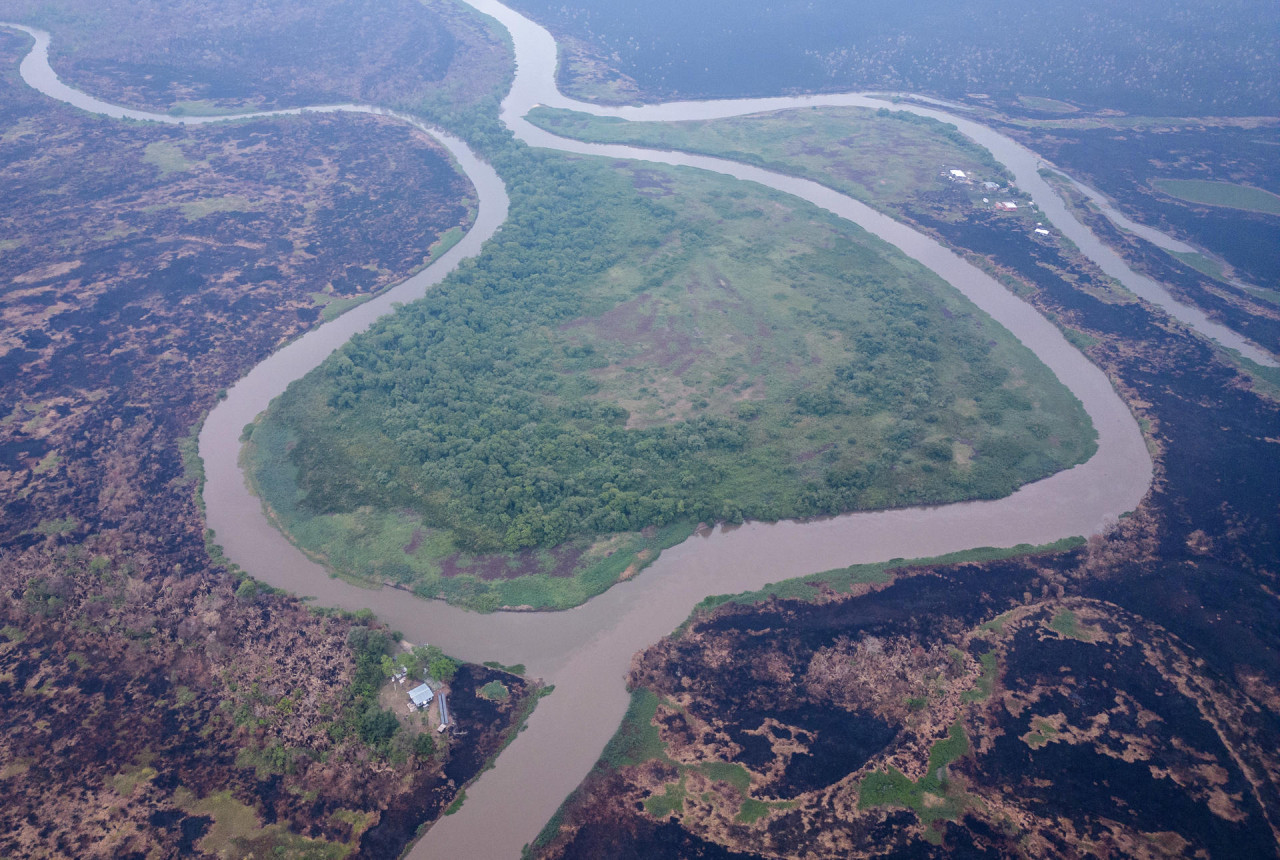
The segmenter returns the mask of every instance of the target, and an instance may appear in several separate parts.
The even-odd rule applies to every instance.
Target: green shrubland
[[[250,460],[256,486],[286,532],[346,575],[398,583],[478,609],[571,606],[605,589],[686,536],[696,522],[767,520],[1005,495],[1021,484],[1079,462],[1093,451],[1093,430],[1079,404],[1024,347],[934,275],[858,229],[794,198],[705,173],[568,158],[516,149],[503,154],[512,202],[512,217],[485,249],[432,293],[359,336],[283,395],[251,437]]]

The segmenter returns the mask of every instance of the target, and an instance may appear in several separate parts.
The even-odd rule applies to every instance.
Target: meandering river
[[[503,119],[526,143],[572,152],[686,165],[728,174],[795,194],[854,222],[937,272],[1025,343],[1080,399],[1098,430],[1098,451],[1087,463],[1026,486],[1005,499],[851,515],[813,522],[752,523],[695,537],[667,551],[645,572],[576,609],[557,613],[502,613],[479,615],[389,589],[363,589],[335,579],[296,549],[268,521],[238,468],[240,430],[292,381],[316,366],[336,348],[398,303],[418,297],[479,247],[505,221],[508,202],[501,179],[460,141],[407,117],[364,105],[334,105],[306,110],[390,114],[427,132],[446,146],[479,193],[478,217],[466,237],[427,269],[385,294],[304,335],[259,364],[212,410],[199,435],[199,450],[205,464],[208,520],[227,556],[260,580],[332,606],[370,609],[413,642],[436,644],[466,660],[522,663],[557,689],[539,704],[527,727],[470,790],[461,811],[438,822],[412,850],[410,857],[515,858],[592,766],[627,706],[623,680],[633,654],[677,627],[703,596],[759,588],[771,582],[857,563],[930,556],[974,547],[1046,543],[1066,536],[1092,534],[1137,505],[1151,484],[1152,463],[1135,421],[1104,375],[1067,342],[1052,324],[985,274],[929,238],[817,183],[713,158],[568,141],[535,129],[522,118],[532,106],[542,104],[634,119],[699,119],[817,105],[885,106],[889,103],[861,95],[680,103],[633,108],[603,108],[566,99],[554,87],[556,45],[547,31],[492,0],[474,0],[471,5],[499,20],[512,33],[518,68],[513,89],[503,104]],[[1051,222],[1106,270],[1140,293],[1142,280],[1077,222],[1038,173],[1035,155],[980,125],[930,108],[904,107],[955,124],[1005,162]],[[21,68],[24,81],[48,95],[97,114],[146,121],[195,124],[298,113],[303,109],[215,117],[167,116],[110,105],[64,85],[48,66],[48,34],[20,26],[37,41]]]

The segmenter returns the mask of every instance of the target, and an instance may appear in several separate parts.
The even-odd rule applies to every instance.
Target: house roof
[[[420,707],[431,702],[434,696],[434,692],[428,684],[425,683],[409,691],[409,696],[413,704]]]

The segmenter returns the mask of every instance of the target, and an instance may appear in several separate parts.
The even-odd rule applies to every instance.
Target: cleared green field
[[[1222,266],[1218,261],[1197,252],[1176,252],[1169,252],[1180,261],[1194,269],[1212,278],[1220,280],[1224,278],[1224,271]]]
[[[1280,216],[1280,196],[1259,188],[1231,183],[1205,180],[1152,179],[1152,185],[1165,194],[1189,202],[1231,208]]]
[[[428,296],[359,337],[287,392],[253,434],[248,457],[258,490],[290,536],[347,576],[400,585],[475,608],[572,606],[633,574],[701,522],[779,519],[1005,495],[1021,484],[1082,461],[1094,451],[1094,430],[1078,402],[1022,345],[936,276],[873,237],[804,201],[721,176],[655,166],[537,156],[512,186],[513,217],[482,255]]]

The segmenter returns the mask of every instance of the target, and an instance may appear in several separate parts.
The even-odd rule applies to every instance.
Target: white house
[[[424,683],[419,686],[409,691],[409,697],[412,704],[420,710],[426,708],[434,698],[434,692],[428,684]]]

